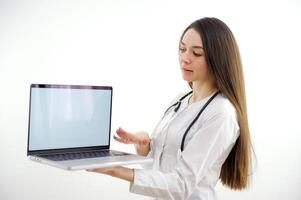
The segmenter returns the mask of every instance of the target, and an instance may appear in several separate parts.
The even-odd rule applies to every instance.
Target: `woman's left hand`
[[[103,168],[89,169],[86,171],[92,172],[104,174],[108,175],[125,180],[131,182],[133,182],[134,176],[134,170],[129,168],[119,166],[117,167],[109,167]]]

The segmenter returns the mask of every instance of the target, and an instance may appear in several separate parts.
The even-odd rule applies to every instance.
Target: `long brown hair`
[[[184,31],[181,37],[181,41],[187,30],[192,28],[199,33],[202,40],[206,61],[209,69],[214,76],[217,88],[227,97],[235,108],[240,129],[240,134],[234,146],[229,155],[223,164],[220,175],[221,182],[232,189],[243,189],[248,186],[249,178],[249,171],[251,164],[251,150],[252,148],[250,138],[248,122],[246,101],[245,88],[242,65],[238,46],[234,37],[231,31],[225,23],[216,18],[202,18],[189,25]]]

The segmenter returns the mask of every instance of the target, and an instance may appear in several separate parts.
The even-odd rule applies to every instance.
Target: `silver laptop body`
[[[152,163],[152,159],[147,157],[140,156],[124,152],[110,150],[111,117],[112,113],[112,96],[113,90],[111,86],[64,85],[42,84],[31,84],[30,91],[28,135],[27,155],[30,160],[38,162],[67,170],[76,170],[134,164]]]

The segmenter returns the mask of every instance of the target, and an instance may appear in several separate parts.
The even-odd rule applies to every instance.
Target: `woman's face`
[[[202,83],[205,81],[209,80],[209,73],[204,53],[202,41],[200,36],[199,33],[194,30],[195,29],[189,28],[186,32],[180,42],[179,53],[179,60],[183,79],[188,82],[198,82]]]

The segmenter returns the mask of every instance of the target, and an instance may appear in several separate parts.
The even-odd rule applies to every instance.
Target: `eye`
[[[186,51],[187,50],[183,47],[179,47],[179,51],[182,53]]]
[[[203,56],[203,54],[194,52],[193,51],[193,55],[197,57]]]

